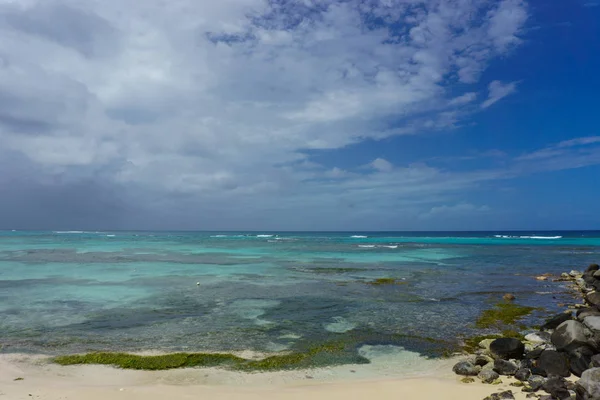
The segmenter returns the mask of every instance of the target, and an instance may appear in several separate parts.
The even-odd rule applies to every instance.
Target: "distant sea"
[[[360,352],[390,350],[428,355],[435,341],[456,342],[462,337],[481,333],[473,324],[482,310],[492,307],[506,292],[514,293],[519,304],[543,307],[545,311],[532,315],[527,322],[534,323],[560,309],[557,304],[568,299],[564,285],[536,280],[535,275],[584,269],[589,263],[600,262],[600,231],[514,232],[134,232],[94,232],[72,231],[38,232],[0,231],[0,342],[3,352],[59,354],[99,350],[122,351],[253,351],[271,354],[327,341],[351,337]],[[392,278],[403,284],[369,285],[378,278]]]

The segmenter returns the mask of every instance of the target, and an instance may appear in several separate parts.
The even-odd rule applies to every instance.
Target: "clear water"
[[[427,337],[451,342],[462,336],[480,333],[472,326],[477,316],[507,292],[515,293],[520,304],[546,307],[548,313],[558,310],[557,304],[565,299],[563,285],[532,279],[536,274],[582,269],[590,263],[600,261],[600,232],[372,233],[304,233],[282,232],[265,233],[111,232],[0,232],[0,341],[4,351],[58,354],[93,350],[240,351],[279,352],[342,337],[353,337],[362,350],[392,345],[411,353],[428,353],[430,344],[417,338]],[[370,280],[386,277],[404,280],[404,285],[368,286]],[[543,318],[543,312],[531,318]]]

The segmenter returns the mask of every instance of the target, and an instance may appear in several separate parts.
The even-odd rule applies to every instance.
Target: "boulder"
[[[486,369],[487,370],[483,370],[478,374],[478,378],[484,383],[486,383],[490,384],[500,377],[498,373],[492,370]]]
[[[583,346],[595,347],[595,343],[591,340],[588,339],[584,325],[577,321],[573,320],[569,320],[564,322],[558,326],[551,336],[551,340],[558,350],[563,350],[568,351]]]
[[[543,331],[539,331],[541,332],[530,333],[525,336],[525,340],[532,343],[550,343],[551,339],[551,334],[547,332]]]
[[[577,376],[580,377],[585,370],[589,369],[592,361],[592,358],[595,354],[594,350],[586,346],[584,346],[571,351],[568,353],[569,363],[571,372]]]
[[[490,347],[490,352],[494,358],[506,360],[511,359],[522,359],[525,350],[525,346],[520,340],[512,338],[499,338],[491,342]]]
[[[546,320],[545,324],[540,328],[543,330],[548,330],[555,329],[564,322],[572,319],[572,315],[570,311],[569,311],[557,315]]]
[[[591,264],[586,270],[585,272],[594,272],[600,270],[600,266],[597,264]]]
[[[537,375],[532,375],[528,380],[529,387],[530,387],[532,391],[536,391],[542,388],[546,380],[544,377]]]
[[[547,392],[555,399],[560,399],[562,400],[567,399],[571,396],[567,388],[567,383],[565,379],[561,377],[557,376],[550,376],[544,383],[542,387]]]
[[[600,366],[600,354],[598,354],[591,357],[590,368],[599,368]]]
[[[591,285],[596,279],[594,276],[595,271],[588,271],[590,272],[585,272],[582,276],[582,278],[587,285]]]
[[[512,301],[516,299],[516,297],[512,294],[508,293],[504,295],[503,294],[503,299],[506,301]]]
[[[515,399],[513,395],[512,391],[509,390],[493,394],[483,399],[485,400],[513,400]]]
[[[531,375],[531,370],[528,368],[519,368],[515,374],[514,375],[515,378],[520,381],[527,381],[530,377],[532,374]]]
[[[583,278],[581,277],[579,277],[575,279],[575,281],[576,285],[580,288],[579,289],[583,291],[584,290],[587,288],[587,284]]]
[[[587,370],[582,374],[581,378],[576,385],[577,399],[588,400],[595,400],[600,398],[600,368],[593,368]]]
[[[600,310],[593,308],[585,307],[587,308],[582,308],[578,310],[577,309],[576,315],[578,320],[583,321],[586,317],[593,316],[600,316]]]
[[[595,291],[597,292],[592,292],[587,294],[585,297],[586,301],[591,305],[597,308],[598,309],[600,309],[600,292]]]
[[[477,355],[474,360],[474,364],[482,367],[489,363],[493,362],[493,360],[492,358],[485,355]]]
[[[579,271],[575,270],[571,270],[569,273],[570,276],[574,278],[578,276],[581,276],[583,273]]]
[[[545,349],[543,347],[539,347],[525,354],[525,358],[528,359],[538,359],[541,354]]]
[[[496,359],[494,362],[494,366],[493,370],[498,373],[502,375],[509,375],[509,376],[513,375],[518,371],[519,367],[519,366],[514,363],[513,362],[501,359]]]
[[[555,375],[563,377],[567,377],[570,376],[569,362],[568,358],[566,354],[551,350],[545,350],[540,356],[538,363],[539,368],[543,370],[548,376]]]
[[[480,366],[476,366],[471,363],[467,361],[463,361],[454,365],[453,370],[456,374],[464,376],[476,376],[481,371],[481,367]]]
[[[600,316],[586,316],[583,321],[583,324],[590,329],[594,330],[595,331],[600,331]]]

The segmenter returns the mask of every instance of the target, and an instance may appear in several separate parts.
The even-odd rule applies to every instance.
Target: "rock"
[[[479,355],[475,358],[474,363],[475,365],[484,366],[489,363],[493,362],[493,360],[491,357],[484,355]]]
[[[501,359],[496,359],[494,362],[494,366],[493,370],[498,373],[502,375],[513,375],[518,371],[519,367],[514,363],[513,362]]]
[[[589,272],[596,271],[600,270],[600,266],[597,264],[591,264],[586,270],[585,272]]]
[[[473,364],[467,361],[463,361],[454,365],[453,370],[456,374],[466,376],[476,376],[481,371],[481,367],[473,365]]]
[[[515,399],[513,395],[512,391],[508,390],[507,391],[499,392],[500,393],[495,393],[483,399],[486,400],[513,400]]]
[[[515,374],[514,375],[515,378],[520,381],[527,381],[530,377],[532,374],[531,375],[531,370],[528,368],[519,368]]]
[[[588,303],[598,309],[600,309],[600,292],[591,292],[586,295],[585,298]]]
[[[527,353],[525,356],[526,359],[538,359],[543,351],[546,350],[542,347],[539,347]]]
[[[600,316],[600,310],[593,308],[592,308],[587,307],[577,310],[576,315],[578,320],[583,321],[586,317],[593,316]]]
[[[483,339],[483,340],[479,342],[478,346],[482,349],[483,349],[489,352],[490,351],[490,347],[491,343],[496,339]]]
[[[575,280],[576,285],[578,286],[580,290],[584,290],[587,288],[587,284],[583,278],[581,277],[577,278]]]
[[[582,346],[597,347],[593,340],[588,339],[584,325],[577,321],[573,320],[569,320],[559,325],[553,333],[551,337],[552,343],[556,346],[557,350],[562,350],[569,351]]]
[[[582,276],[582,278],[587,285],[592,285],[596,279],[594,276],[595,271],[587,271],[589,272],[585,272]]]
[[[599,279],[600,279],[600,271],[595,271],[592,275],[594,278]]]
[[[585,370],[589,369],[592,361],[592,358],[595,354],[594,350],[586,346],[584,346],[571,351],[568,353],[569,363],[571,372],[577,376],[580,377]]]
[[[590,264],[590,265],[585,271],[585,272],[598,271],[600,269],[600,265],[596,264]]]
[[[545,350],[541,355],[538,361],[539,368],[543,370],[548,376],[553,375],[557,375],[563,377],[568,377],[570,374],[569,366],[569,362],[568,358],[566,354],[555,351],[549,350]]]
[[[562,400],[570,398],[570,393],[568,392],[566,379],[558,376],[553,376],[548,378],[542,386],[544,390],[550,394],[553,398]]]
[[[600,398],[600,368],[593,368],[587,370],[582,374],[581,378],[576,385],[577,399],[588,400],[595,400]]]
[[[499,374],[492,370],[483,370],[478,374],[478,378],[484,383],[492,384],[495,380],[499,378]]]
[[[574,278],[582,275],[583,273],[579,271],[573,270],[572,269],[569,273],[570,276]]]
[[[598,354],[591,357],[590,368],[599,368],[600,366],[600,354]]]
[[[471,377],[465,377],[461,379],[461,382],[464,383],[474,383],[475,381],[475,379]]]
[[[526,398],[537,398],[537,395],[533,393],[528,393],[526,396]]]
[[[542,330],[546,330],[555,329],[564,322],[572,319],[572,315],[570,311],[569,312],[565,312],[557,315],[546,320],[545,324],[541,327]]]
[[[533,375],[528,379],[528,383],[532,390],[535,391],[541,389],[546,380],[544,377],[537,375]]]
[[[494,358],[506,360],[513,358],[516,359],[522,359],[525,349],[524,345],[520,340],[512,338],[499,338],[491,342],[490,347],[490,352]]]
[[[508,293],[504,295],[503,294],[503,299],[506,301],[512,301],[516,299],[516,297],[512,294]]]
[[[550,343],[551,341],[551,334],[547,332],[542,331],[528,334],[524,337],[526,341],[528,341],[534,343]]]
[[[600,331],[600,316],[588,316],[584,318],[583,323],[586,326],[591,329],[596,331]]]
[[[544,281],[548,280],[548,277],[546,276],[540,275],[542,276],[537,276],[535,279],[539,281]]]

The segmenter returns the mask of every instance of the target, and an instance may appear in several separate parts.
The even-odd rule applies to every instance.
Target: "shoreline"
[[[422,374],[407,376],[403,374],[387,377],[369,376],[362,373],[363,365],[350,365],[342,368],[357,371],[345,377],[334,370],[342,367],[294,371],[286,371],[255,373],[234,372],[213,368],[187,368],[164,371],[146,371],[124,370],[106,366],[93,365],[61,366],[49,363],[45,357],[19,354],[1,354],[0,359],[0,395],[6,399],[29,399],[58,400],[83,399],[87,400],[114,399],[143,400],[208,398],[253,400],[258,399],[274,400],[279,399],[290,400],[310,398],[315,400],[358,399],[376,395],[379,400],[405,398],[413,398],[423,400],[438,400],[442,393],[444,399],[480,400],[490,393],[490,386],[482,383],[463,384],[449,367],[457,359],[438,360],[434,362],[437,366]],[[499,390],[511,389],[508,382],[493,387]],[[516,392],[517,399],[525,397]]]

